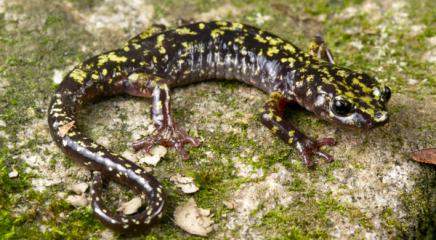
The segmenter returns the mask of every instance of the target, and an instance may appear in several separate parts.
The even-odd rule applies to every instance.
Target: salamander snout
[[[382,110],[375,112],[372,124],[370,124],[369,128],[381,126],[387,123],[388,123],[389,119],[389,115],[387,111],[385,110]]]

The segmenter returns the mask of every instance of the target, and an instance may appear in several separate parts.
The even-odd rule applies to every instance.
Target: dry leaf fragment
[[[198,208],[196,203],[194,199],[190,198],[187,202],[181,205],[176,208],[174,213],[175,223],[177,225],[188,233],[201,236],[205,236],[212,231],[212,226],[213,222],[210,218],[210,210],[206,209]]]
[[[79,195],[85,193],[88,188],[88,184],[84,182],[80,183],[77,183],[71,186],[70,189],[75,193]]]
[[[170,177],[170,181],[171,181],[185,193],[193,193],[198,191],[199,189],[194,183],[193,178],[191,177],[185,177],[179,174],[173,175],[175,176]]]
[[[436,165],[436,148],[430,148],[426,149],[423,149],[412,152],[411,156],[412,160],[419,162]]]
[[[88,201],[86,197],[83,195],[71,195],[67,197],[66,201],[71,204],[75,207],[83,207],[88,205]]]
[[[142,201],[140,197],[135,197],[129,201],[121,204],[121,205],[117,210],[117,211],[122,212],[127,215],[130,215],[136,213],[139,208],[141,207],[142,203]]]
[[[75,122],[76,121],[72,121],[70,122],[69,122],[65,124],[60,127],[59,128],[59,136],[64,137],[73,126],[74,126]]]

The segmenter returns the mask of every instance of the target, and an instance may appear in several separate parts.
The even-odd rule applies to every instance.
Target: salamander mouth
[[[345,117],[337,116],[333,122],[337,125],[341,127],[344,127],[354,129],[370,129],[382,126],[388,123],[389,122],[389,118],[386,111],[385,113],[384,111],[383,116],[378,116],[378,118],[367,118],[360,114],[355,113]]]

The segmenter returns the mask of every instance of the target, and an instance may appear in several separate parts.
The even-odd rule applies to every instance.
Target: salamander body
[[[92,57],[74,68],[58,87],[50,104],[48,120],[52,137],[66,155],[93,171],[93,182],[91,190],[93,209],[98,218],[109,227],[121,231],[142,231],[161,217],[165,202],[165,195],[161,185],[155,178],[136,164],[106,149],[85,136],[77,126],[76,114],[79,108],[100,98],[122,94],[152,98],[151,114],[156,130],[154,134],[133,144],[135,149],[148,151],[157,144],[176,148],[185,160],[189,156],[183,145],[188,144],[199,147],[200,141],[187,135],[185,131],[175,126],[170,110],[170,88],[213,79],[237,80],[258,88],[269,95],[260,115],[261,122],[275,134],[298,151],[306,165],[313,166],[313,156],[318,156],[330,161],[334,159],[319,148],[324,145],[332,145],[336,142],[331,138],[316,140],[307,137],[283,117],[283,112],[289,103],[297,104],[314,113],[321,118],[342,125],[363,128],[371,128],[382,125],[388,121],[386,106],[390,96],[390,90],[371,76],[335,65],[332,55],[320,38],[315,39],[306,53],[291,43],[275,35],[251,26],[233,22],[218,21],[193,23],[168,30],[161,26],[155,26],[128,41],[123,47]],[[101,201],[102,179],[109,179],[126,185],[147,196],[148,206],[139,213],[127,216],[111,214]]]

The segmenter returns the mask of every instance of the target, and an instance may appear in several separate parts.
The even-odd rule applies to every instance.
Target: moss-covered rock
[[[154,173],[167,189],[169,205],[162,223],[152,228],[146,239],[175,239],[196,238],[185,233],[174,225],[171,218],[175,207],[189,197],[178,190],[168,179],[176,173],[193,177],[200,190],[193,195],[200,208],[212,209],[216,226],[210,237],[217,239],[391,238],[434,238],[436,233],[436,168],[409,161],[409,155],[412,150],[435,146],[436,101],[435,97],[436,55],[436,4],[433,0],[367,1],[290,1],[278,0],[226,1],[202,0],[188,1],[68,0],[60,1],[38,0],[0,0],[0,188],[0,239],[117,238],[123,237],[106,229],[94,218],[90,207],[74,207],[65,200],[71,193],[67,188],[75,183],[90,181],[89,171],[74,164],[59,151],[49,136],[46,120],[48,102],[62,74],[88,57],[121,45],[126,40],[153,23],[174,25],[178,18],[201,20],[224,19],[248,23],[277,34],[304,47],[312,36],[320,34],[326,39],[339,64],[370,73],[391,87],[394,93],[389,108],[392,113],[391,122],[384,127],[367,132],[336,128],[301,110],[289,111],[288,116],[312,137],[334,136],[340,143],[329,150],[337,161],[327,165],[322,163],[313,171],[302,166],[298,154],[276,138],[258,122],[257,111],[267,97],[260,91],[236,82],[208,82],[173,90],[172,101],[176,120],[193,135],[200,137],[204,144],[199,149],[191,149],[191,161],[182,161],[172,149],[154,169]],[[118,97],[88,107],[82,111],[80,124],[87,134],[114,151],[133,157],[129,143],[153,131],[149,117],[149,103],[138,98]],[[134,194],[112,184],[105,198],[115,203],[129,199]],[[14,171],[19,173],[15,178],[8,174]]]

